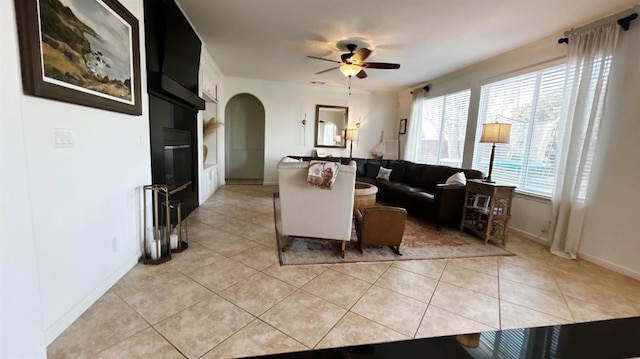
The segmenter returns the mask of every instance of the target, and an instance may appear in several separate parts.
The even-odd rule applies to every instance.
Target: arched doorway
[[[265,132],[265,110],[260,100],[253,95],[244,93],[236,95],[228,101],[225,110],[225,180],[226,184],[262,184],[264,177],[264,154]]]

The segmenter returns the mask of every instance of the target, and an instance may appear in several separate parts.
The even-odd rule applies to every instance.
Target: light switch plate
[[[73,148],[74,146],[73,132],[71,129],[61,128],[51,128],[51,139],[53,148]]]

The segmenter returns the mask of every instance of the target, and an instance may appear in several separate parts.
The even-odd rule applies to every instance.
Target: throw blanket
[[[311,185],[323,189],[331,190],[333,184],[338,174],[340,163],[336,162],[324,161],[320,161],[312,160],[309,167],[307,181]]]

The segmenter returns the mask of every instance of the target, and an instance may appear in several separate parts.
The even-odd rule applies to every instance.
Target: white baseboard
[[[522,230],[516,228],[510,227],[508,228],[509,232],[517,234],[517,235],[536,242],[544,245],[549,247],[550,246],[550,242],[549,240],[538,235],[538,236]]]
[[[582,252],[578,252],[578,256],[579,258],[616,272],[633,278],[639,280],[640,280],[640,272],[634,270],[596,257]],[[551,244],[549,240],[515,228],[509,226],[509,231],[520,236],[531,240],[544,245],[550,247]]]
[[[634,270],[593,256],[579,251],[577,255],[579,258],[598,265],[624,275],[631,277],[635,279],[640,280],[640,272]]]
[[[102,283],[85,297],[70,310],[47,329],[46,329],[44,333],[46,345],[50,344],[101,297],[120,279],[132,268],[137,264],[138,260],[136,257],[133,257],[128,260]]]

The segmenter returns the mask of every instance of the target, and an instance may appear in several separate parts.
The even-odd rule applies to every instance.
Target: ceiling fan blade
[[[371,54],[371,50],[365,48],[361,48],[353,54],[350,58],[350,62],[354,64],[360,64]]]
[[[327,72],[338,69],[340,67],[334,67],[332,68],[331,68],[315,73],[317,76],[317,74],[321,74]]]
[[[365,62],[359,65],[365,68],[388,69],[396,69],[400,68],[400,64],[389,63],[371,62]]]
[[[358,72],[355,76],[360,79],[363,79],[367,77],[367,75],[365,71],[364,70],[360,70],[362,71]]]
[[[330,59],[323,58],[314,56],[306,56],[309,58],[320,60],[332,62],[336,63],[340,63],[342,62]]]

